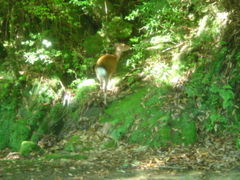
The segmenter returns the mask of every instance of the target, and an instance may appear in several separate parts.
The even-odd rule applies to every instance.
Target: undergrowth
[[[84,107],[84,105],[88,100],[90,92],[95,89],[95,85],[82,85],[79,83],[82,86],[74,93],[76,94],[74,99],[69,100],[69,106],[63,106],[61,99],[62,90],[59,84],[55,80],[51,80],[44,82],[35,82],[29,87],[22,92],[26,95],[19,99],[19,103],[11,100],[17,98],[13,96],[6,97],[4,102],[2,97],[1,99],[3,103],[0,106],[0,136],[1,134],[0,149],[8,147],[16,151],[18,151],[23,141],[31,140],[31,141],[36,143],[40,141],[44,136],[50,135],[57,136],[61,133],[64,128],[65,123],[68,119],[77,123]],[[6,91],[13,91],[13,89],[4,88],[8,86],[1,86],[6,94],[10,94],[11,93]],[[11,84],[11,80],[10,82],[6,82],[6,84]]]

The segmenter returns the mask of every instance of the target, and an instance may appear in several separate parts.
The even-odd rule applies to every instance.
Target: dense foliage
[[[198,130],[200,135],[209,132],[219,134],[223,132],[229,132],[234,134],[238,148],[240,147],[239,127],[240,123],[239,100],[240,65],[239,34],[239,17],[236,13],[240,11],[239,4],[229,0],[216,1],[178,0],[135,0],[131,1],[123,0],[45,0],[41,1],[27,0],[16,1],[12,0],[6,1],[0,0],[0,93],[0,149],[8,147],[19,151],[22,142],[29,140],[37,143],[46,136],[56,136],[59,141],[71,128],[86,129],[96,122],[96,118],[100,113],[102,122],[111,122],[110,135],[115,140],[126,138],[129,142],[155,146],[184,143],[188,144],[196,142]],[[95,98],[96,90],[96,85],[87,79],[94,77],[93,67],[100,54],[113,51],[112,45],[116,42],[124,42],[132,46],[132,50],[120,64],[124,63],[122,72],[130,72],[129,76],[124,77],[125,85],[128,90],[134,93],[119,101],[115,102],[101,114],[99,99]],[[62,102],[64,92],[70,93],[73,100],[71,106],[65,108]],[[94,120],[87,123],[83,117],[87,117]],[[121,116],[130,114],[124,121]],[[170,142],[171,137],[175,138]]]

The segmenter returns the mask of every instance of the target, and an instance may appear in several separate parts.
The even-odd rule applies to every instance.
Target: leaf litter
[[[16,154],[12,153],[14,160],[9,161],[10,155],[3,157],[1,156],[1,162],[0,171],[4,172],[8,177],[15,173],[24,171],[30,174],[39,173],[47,169],[57,175],[66,172],[64,176],[69,177],[75,177],[75,176],[84,178],[96,175],[100,177],[104,177],[113,171],[117,171],[123,173],[129,170],[166,170],[169,172],[187,171],[191,170],[198,171],[203,171],[222,172],[236,169],[238,170],[240,166],[240,152],[236,147],[232,137],[226,135],[219,137],[209,135],[193,145],[188,146],[180,145],[176,145],[165,147],[152,148],[147,146],[143,146],[135,144],[129,144],[122,142],[117,142],[116,147],[107,148],[103,145],[112,139],[98,132],[90,131],[78,131],[72,134],[72,135],[80,137],[82,147],[87,146],[91,146],[90,150],[76,149],[75,152],[70,153],[83,154],[88,158],[82,159],[66,159],[62,158],[55,160],[47,160],[43,158],[40,160],[35,161],[36,157],[29,158],[21,157],[17,160],[15,160]],[[67,142],[66,139],[49,148],[47,154],[55,152],[68,153],[63,150]],[[33,162],[24,164],[27,160]]]

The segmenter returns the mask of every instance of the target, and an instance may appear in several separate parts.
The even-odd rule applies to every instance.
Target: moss
[[[158,131],[156,140],[153,142],[153,145],[159,145],[157,144],[164,145],[168,145],[172,140],[171,132],[171,128],[166,126],[167,127],[163,127]]]
[[[80,136],[74,135],[76,136],[73,136],[69,138],[64,146],[64,150],[68,152],[81,152],[88,151],[93,149],[92,144],[91,142],[85,143],[87,142],[83,143],[82,139],[81,141],[81,136]]]
[[[141,112],[143,112],[143,107],[139,106],[141,103],[141,98],[145,96],[144,95],[147,89],[140,89],[140,90],[132,95],[127,97],[123,100],[117,101],[119,102],[114,102],[106,111],[106,113],[101,120],[101,121],[106,122],[111,120],[111,122],[116,127],[112,130],[111,135],[114,139],[121,139],[123,135],[125,135],[128,131],[132,124],[138,116],[141,116]]]
[[[194,122],[192,121],[186,121],[182,123],[183,127],[182,128],[182,139],[184,143],[188,145],[189,144],[191,144],[195,142],[197,137],[196,130],[196,126]]]
[[[112,140],[108,141],[103,145],[105,149],[106,147],[107,149],[110,148],[108,149],[112,148],[116,148],[118,144],[115,140]]]
[[[10,128],[13,124],[13,121],[15,114],[13,111],[6,111],[5,113],[1,113],[0,116],[0,140],[1,138],[0,143],[0,149],[2,149],[6,148],[9,144],[9,138],[11,134],[11,132]]]
[[[48,134],[59,135],[65,124],[69,122],[63,121],[66,119],[79,120],[79,117],[82,112],[82,108],[89,98],[91,94],[89,92],[93,91],[96,87],[95,83],[87,81],[82,81],[78,83],[79,87],[76,93],[77,95],[70,107],[64,107],[59,103],[52,103],[52,99],[58,99],[59,92],[57,92],[59,84],[57,82],[47,79],[45,83],[41,82],[35,82],[30,86],[23,90],[24,97],[17,97],[20,99],[17,99],[14,97],[10,98],[6,101],[0,105],[0,149],[6,148],[8,147],[15,151],[19,151],[22,142],[25,141],[30,140],[34,142],[38,142],[44,135]],[[20,103],[16,111],[16,101],[22,102]],[[5,97],[0,96],[0,102]],[[10,88],[6,88],[7,90]]]
[[[72,136],[67,142],[64,147],[64,150],[68,152],[74,152],[78,151],[79,146],[83,145],[82,144],[81,140],[80,142],[80,137],[78,136]]]
[[[136,90],[136,92],[121,100],[117,102],[112,103],[108,108],[105,115],[101,119],[102,122],[109,122],[112,124],[112,128],[110,131],[110,136],[116,140],[125,139],[132,143],[136,143],[144,145],[155,146],[163,146],[173,144],[190,144],[196,142],[196,132],[195,123],[189,120],[190,118],[184,114],[179,117],[173,120],[170,113],[163,110],[164,103],[168,100],[165,95],[169,93],[169,87],[157,88],[152,88],[144,87]]]
[[[30,153],[35,152],[39,153],[42,152],[43,152],[41,148],[35,143],[31,141],[24,141],[21,143],[20,152],[21,154],[25,156],[31,155],[30,154]]]
[[[14,123],[11,127],[11,130],[9,146],[16,151],[19,151],[20,146],[23,141],[28,140],[31,134],[30,128],[29,128],[26,123],[25,125],[26,122],[18,122]]]

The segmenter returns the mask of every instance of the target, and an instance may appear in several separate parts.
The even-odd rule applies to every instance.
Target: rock
[[[43,150],[35,143],[31,141],[23,141],[21,144],[20,150],[20,154],[24,156],[27,156],[31,154],[32,153],[41,153]]]

